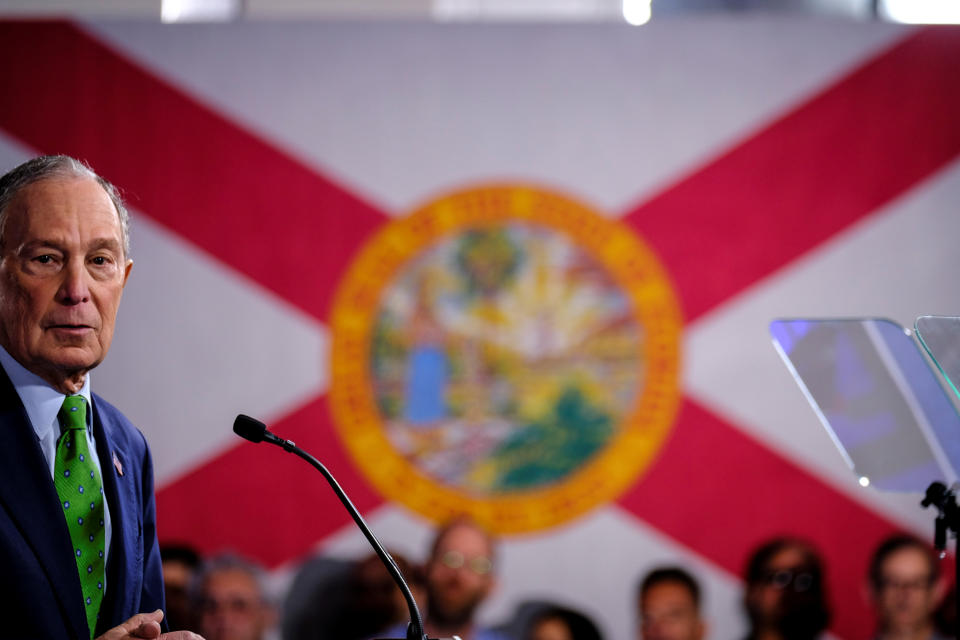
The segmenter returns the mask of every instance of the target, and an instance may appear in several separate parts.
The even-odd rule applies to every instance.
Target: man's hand
[[[203,640],[201,636],[188,631],[178,631],[165,634],[161,634],[160,622],[163,618],[163,611],[159,609],[151,613],[143,613],[135,615],[120,625],[109,630],[95,640],[127,640],[131,639],[164,640]]]

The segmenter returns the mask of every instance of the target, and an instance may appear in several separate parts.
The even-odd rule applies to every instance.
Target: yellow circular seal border
[[[504,535],[530,532],[559,525],[619,496],[636,481],[650,463],[672,427],[680,397],[679,374],[682,321],[679,305],[666,273],[653,252],[625,224],[605,218],[570,198],[531,185],[497,184],[466,189],[441,197],[407,216],[387,222],[359,251],[337,290],[331,314],[332,352],[330,404],[334,425],[359,469],[386,498],[400,503],[438,523],[465,512],[493,532]],[[382,293],[405,264],[425,249],[453,233],[507,223],[518,222],[544,226],[564,234],[603,265],[631,302],[635,319],[643,329],[641,389],[637,402],[606,447],[562,481],[544,488],[493,496],[477,495],[440,483],[417,468],[395,450],[387,438],[375,400],[369,371],[371,336]]]

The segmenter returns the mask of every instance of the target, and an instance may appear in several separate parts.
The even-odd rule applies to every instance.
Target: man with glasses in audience
[[[424,570],[425,585],[427,597],[424,625],[428,638],[449,638],[457,636],[464,640],[508,640],[501,633],[478,625],[475,620],[476,611],[495,588],[495,543],[491,535],[468,517],[459,517],[444,525],[436,532]],[[406,622],[377,635],[381,638],[406,638],[406,627]]]
[[[944,586],[939,573],[939,565],[931,549],[919,539],[905,535],[895,535],[883,541],[875,551],[870,564],[869,579],[871,601],[876,615],[877,631],[875,636],[876,640],[945,640],[934,630],[933,615],[943,595]]]
[[[830,617],[824,586],[822,562],[813,547],[802,541],[789,538],[775,538],[756,548],[749,559],[746,572],[745,608],[750,624],[747,640],[813,640],[819,637],[828,626]]]

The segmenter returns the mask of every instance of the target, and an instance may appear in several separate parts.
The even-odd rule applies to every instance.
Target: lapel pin
[[[122,465],[115,451],[112,451],[112,458],[113,464],[116,469],[119,476],[123,476],[123,470]]]

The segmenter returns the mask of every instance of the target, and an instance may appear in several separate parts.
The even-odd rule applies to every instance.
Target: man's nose
[[[58,293],[58,301],[64,304],[78,304],[89,300],[89,280],[90,276],[83,261],[75,259],[67,262],[64,267],[62,280]]]

